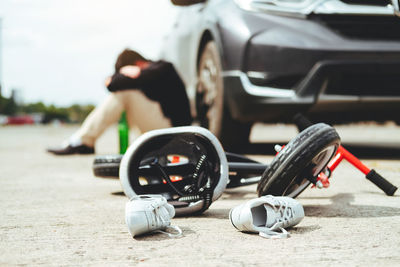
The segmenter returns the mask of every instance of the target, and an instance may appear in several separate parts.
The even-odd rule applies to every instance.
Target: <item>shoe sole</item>
[[[231,209],[229,213],[229,218],[231,223],[236,229],[240,231],[240,229],[238,229],[238,228],[234,223],[232,219],[233,216],[232,215],[234,209]]]

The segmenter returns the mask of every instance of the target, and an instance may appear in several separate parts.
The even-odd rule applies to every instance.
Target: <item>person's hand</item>
[[[123,67],[119,70],[119,73],[133,79],[138,77],[140,75],[141,69],[137,66],[132,65],[128,65]]]
[[[110,76],[106,78],[105,82],[105,86],[108,87],[112,80],[112,79]]]

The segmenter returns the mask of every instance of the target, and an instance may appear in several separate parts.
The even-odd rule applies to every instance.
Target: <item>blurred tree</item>
[[[26,104],[22,107],[22,111],[26,113],[43,113],[43,115],[46,111],[46,109],[47,109],[45,104],[41,102],[36,102],[38,103],[32,103]]]
[[[66,110],[68,110],[69,118],[71,122],[81,123],[88,115],[94,108],[94,105],[78,105],[76,104],[71,106]]]
[[[58,108],[53,105],[51,105],[47,107],[44,115],[43,123],[48,123],[54,120],[59,120],[65,122],[70,122],[67,109],[65,108]]]
[[[54,120],[59,120],[65,122],[81,123],[88,115],[94,108],[94,105],[81,105],[75,104],[68,107],[56,107],[55,105],[51,105],[47,106],[42,102],[23,104],[18,106],[15,102],[13,98],[7,98],[0,96],[0,114],[9,115],[15,115],[20,113],[25,114],[31,114],[36,113],[43,114],[44,118],[42,123],[48,123]]]
[[[7,98],[0,96],[0,114],[9,115],[13,115],[17,112],[18,108],[18,107],[13,98]]]

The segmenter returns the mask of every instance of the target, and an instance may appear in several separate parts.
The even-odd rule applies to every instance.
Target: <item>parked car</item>
[[[400,122],[400,16],[398,0],[195,0],[172,0],[173,4],[181,6],[180,14],[172,32],[166,40],[164,57],[175,64],[186,85],[193,109],[201,125],[207,127],[221,140],[225,147],[233,148],[248,142],[251,125],[255,122],[290,122],[295,113],[302,112],[312,120],[333,123],[341,123],[368,120],[380,121],[393,120]]]

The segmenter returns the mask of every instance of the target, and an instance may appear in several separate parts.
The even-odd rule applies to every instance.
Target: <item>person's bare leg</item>
[[[98,106],[89,114],[78,131],[73,134],[63,148],[55,149],[48,149],[49,152],[60,155],[65,155],[78,153],[81,154],[89,154],[94,152],[94,146],[96,141],[103,132],[110,126],[118,121],[124,109],[127,113],[127,118],[130,128],[135,128],[139,130],[139,134],[152,130],[162,128],[167,128],[172,126],[170,120],[164,116],[160,104],[147,98],[140,90],[126,90],[112,93]]]
[[[140,90],[128,90],[120,92],[122,93],[117,96],[123,104],[124,108],[127,113],[127,118],[130,128],[138,128],[141,133],[156,129],[172,127],[170,119],[165,116],[162,111],[161,107],[159,103],[150,99],[143,94]]]
[[[159,103],[148,98],[139,90],[127,90],[111,93],[106,99],[106,100],[94,109],[85,120],[79,130],[72,136],[71,141],[78,140],[83,144],[91,147],[95,146],[95,142],[104,131],[113,124],[117,123],[124,109],[127,113],[127,118],[130,128],[137,127],[141,133],[156,129],[170,127],[172,126],[170,120],[164,116]]]
[[[124,109],[124,105],[120,100],[124,97],[119,96],[124,92],[116,92],[110,94],[104,101],[91,112],[85,120],[80,128],[70,139],[71,142],[80,142],[85,145],[90,147],[94,147],[96,141],[103,132],[110,126],[118,121]]]

